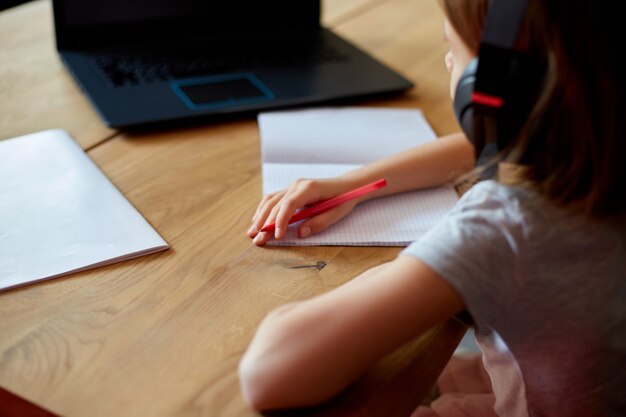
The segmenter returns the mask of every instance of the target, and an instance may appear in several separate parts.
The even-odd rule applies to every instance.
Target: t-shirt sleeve
[[[499,327],[508,315],[516,294],[516,273],[519,269],[518,255],[523,229],[511,201],[498,192],[497,186],[480,183],[462,197],[448,215],[426,234],[403,251],[400,256],[412,256],[427,264],[454,288],[465,303],[466,307],[477,323],[493,327]]]

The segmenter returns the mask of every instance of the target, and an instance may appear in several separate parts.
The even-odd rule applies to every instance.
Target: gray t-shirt
[[[449,215],[423,237],[404,250],[402,255],[411,255],[426,263],[453,287],[462,298],[476,325],[477,341],[483,353],[483,360],[491,378],[496,400],[495,410],[501,416],[626,416],[626,221],[593,221],[558,208],[528,188],[506,186],[493,181],[486,181],[478,184],[464,195]]]

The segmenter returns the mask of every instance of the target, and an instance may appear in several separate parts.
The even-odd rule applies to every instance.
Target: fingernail
[[[258,228],[257,230],[256,226],[253,225],[249,228],[248,233],[250,235],[256,235],[258,232]]]
[[[311,234],[311,230],[310,227],[305,226],[300,229],[300,236],[301,238],[305,238],[309,236]]]
[[[274,232],[274,236],[277,240],[278,239],[280,235],[280,230],[282,230],[278,227],[276,227]]]

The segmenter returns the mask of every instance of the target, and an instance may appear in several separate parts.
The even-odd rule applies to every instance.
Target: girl
[[[625,67],[618,30],[621,21],[620,2],[605,0],[528,0],[516,47],[527,51],[542,68],[542,78],[518,132],[497,156],[498,180],[482,181],[465,194],[447,217],[393,261],[370,270],[344,286],[310,300],[292,303],[275,310],[262,322],[239,367],[244,396],[254,408],[264,409],[305,406],[325,401],[345,388],[381,357],[436,324],[466,309],[473,317],[478,342],[494,393],[490,412],[502,416],[626,416],[626,204],[625,123],[621,117],[626,109]],[[418,183],[403,179],[418,153],[388,159],[342,179],[299,183],[262,201],[252,227],[257,229],[271,218],[284,227],[296,207],[342,192],[347,182],[365,178],[369,172],[398,182],[396,191]],[[488,0],[442,0],[446,16],[445,33],[450,49],[445,62],[451,74],[452,92],[466,67],[478,53],[483,22],[490,5]],[[458,156],[446,165],[449,173],[468,162],[467,149],[452,139],[448,143]],[[328,224],[351,209],[330,214],[321,223]],[[472,411],[457,403],[455,415],[472,415]],[[440,171],[428,180],[441,181]],[[419,409],[415,415],[433,415],[427,412]],[[269,237],[257,235],[260,244]],[[438,408],[443,414],[455,408]],[[314,232],[300,229],[300,235]],[[278,239],[285,231],[277,229]]]

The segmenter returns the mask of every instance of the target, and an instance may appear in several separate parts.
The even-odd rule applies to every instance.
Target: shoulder
[[[535,197],[535,192],[518,186],[507,186],[492,180],[486,180],[478,183],[465,193],[460,199],[453,212],[459,211],[478,210],[492,210],[505,209],[509,211],[516,211],[521,208],[520,203]]]
[[[482,263],[492,256],[511,258],[515,256],[520,241],[524,241],[526,227],[527,207],[532,205],[528,200],[533,198],[528,191],[503,185],[493,181],[485,181],[476,185],[463,196],[452,210],[433,228],[404,251],[405,254],[411,255],[431,263],[445,264],[451,267],[456,266],[465,269],[467,265],[466,258],[474,263],[473,267],[480,269]]]
[[[506,186],[494,181],[484,181],[477,184],[463,195],[459,201],[438,226],[443,229],[450,228],[458,229],[459,233],[474,241],[478,238],[494,237],[507,230],[523,228],[529,221],[529,217],[533,217],[533,208],[543,204],[536,200],[537,196],[533,191],[519,187]],[[523,230],[518,231],[523,234]]]
[[[420,239],[404,250],[403,254],[415,257],[428,265],[446,281],[453,286],[475,318],[484,317],[479,306],[486,302],[491,306],[490,311],[504,306],[505,295],[514,293],[513,288],[516,284],[514,279],[520,266],[520,255],[528,239],[527,218],[527,207],[532,205],[532,192],[515,187],[505,186],[493,181],[485,181],[476,185],[463,196],[452,210],[433,228]]]

